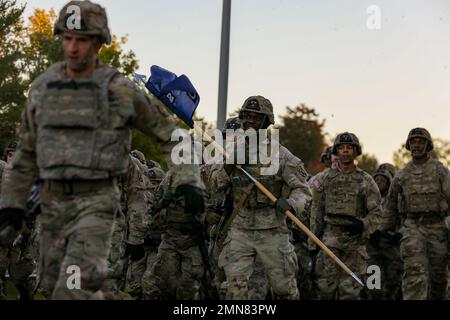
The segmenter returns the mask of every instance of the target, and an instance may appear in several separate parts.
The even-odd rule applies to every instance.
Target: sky
[[[294,106],[303,103],[315,109],[326,121],[325,130],[333,140],[338,132],[350,131],[358,136],[363,146],[363,151],[374,155],[382,162],[391,162],[393,153],[404,143],[409,130],[418,126],[427,128],[433,137],[450,140],[450,0],[233,0],[231,13],[230,59],[228,97],[228,112],[235,111],[250,95],[262,95],[273,102],[277,122],[287,106]],[[138,72],[149,76],[150,65],[158,65],[179,74],[187,74],[202,97],[196,113],[215,124],[217,117],[222,0],[98,0],[106,8],[111,32],[119,36],[128,35],[129,40],[124,49],[135,51],[140,67]],[[26,16],[30,15],[34,8],[55,9],[59,11],[67,1],[53,0],[21,0],[27,3]],[[380,29],[369,29],[366,23],[375,17],[366,9],[375,4],[380,10]]]

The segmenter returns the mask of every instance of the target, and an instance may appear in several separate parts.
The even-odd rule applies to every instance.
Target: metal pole
[[[218,105],[217,124],[217,128],[221,131],[226,118],[227,106],[228,84],[229,58],[230,28],[231,6],[231,0],[223,0],[222,23],[221,41],[220,58],[219,81]]]

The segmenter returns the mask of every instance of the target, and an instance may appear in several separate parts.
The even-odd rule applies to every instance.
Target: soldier
[[[368,258],[366,248],[369,235],[373,233],[378,226],[381,215],[381,198],[377,185],[371,176],[355,165],[354,161],[357,156],[361,155],[361,147],[358,139],[354,134],[346,132],[337,136],[334,143],[332,153],[338,156],[338,164],[327,169],[316,176],[313,184],[313,199],[311,211],[311,231],[319,237],[326,246],[336,254],[352,271],[361,276],[366,273],[367,263]],[[321,299],[361,299],[361,286],[345,273],[328,257],[321,251],[317,256],[316,265],[317,282]],[[309,240],[311,249],[315,249],[316,245]]]
[[[261,169],[265,167],[260,161],[256,164],[251,164],[247,160],[245,168],[279,199],[276,206],[261,192],[257,189],[249,178],[236,169],[234,165],[225,165],[223,170],[217,171],[217,180],[227,182],[231,189],[236,217],[231,223],[219,260],[219,266],[224,268],[227,281],[227,299],[250,299],[250,287],[249,280],[255,267],[255,260],[259,259],[269,280],[273,294],[279,299],[299,299],[296,279],[298,268],[294,247],[290,241],[290,233],[286,223],[285,210],[289,210],[294,214],[302,213],[310,200],[311,194],[305,179],[307,175],[301,160],[294,156],[285,147],[279,146],[279,166],[275,175],[263,175]],[[245,101],[239,115],[244,130],[265,130],[274,123],[273,106],[269,100],[261,96],[252,96]],[[246,148],[246,155],[250,156],[250,150],[256,147],[248,144]],[[267,145],[270,150],[271,143],[267,140],[260,143]]]
[[[450,201],[450,176],[448,168],[436,159],[430,158],[428,152],[434,149],[430,133],[425,128],[414,128],[409,133],[404,147],[411,152],[412,160],[396,174],[388,194],[385,215],[383,219],[382,229],[388,231],[394,231],[400,226],[399,232],[402,236],[400,243],[400,253],[403,261],[404,269],[402,287],[403,298],[407,300],[442,299],[447,298],[447,280],[448,258],[447,228],[445,223]]]
[[[375,265],[380,267],[381,275],[381,290],[372,290],[368,291],[369,298],[373,300],[401,300],[401,277],[403,268],[400,256],[400,251],[399,242],[401,235],[397,232],[383,232],[378,229],[371,236],[368,243],[367,249],[369,256],[369,265]],[[385,211],[387,196],[390,186],[395,175],[395,167],[387,162],[379,166],[373,175],[375,181],[380,191],[382,199],[382,207]]]
[[[215,171],[221,169],[221,166],[213,165],[202,165],[202,176],[208,191],[206,204],[207,202],[205,222],[207,226],[212,226],[209,232],[210,236],[210,256],[211,264],[214,268],[214,284],[218,291],[220,299],[225,299],[227,288],[226,277],[223,268],[219,268],[218,262],[223,246],[223,241],[229,230],[224,226],[229,224],[233,221],[228,221],[233,219],[233,201],[231,191],[228,184],[223,181],[216,181]],[[254,270],[249,279],[249,299],[254,300],[265,300],[270,291],[270,286],[263,265],[258,257],[255,262]],[[227,132],[227,130],[237,130],[241,128],[241,122],[238,116],[226,120],[222,131],[223,139],[227,139],[231,142],[236,137],[234,132]]]
[[[153,96],[144,94],[138,87],[112,67],[99,63],[97,55],[103,44],[110,44],[111,38],[104,8],[89,1],[71,1],[63,7],[55,24],[54,34],[61,35],[65,61],[53,65],[33,82],[23,114],[19,135],[19,145],[13,160],[4,173],[3,190],[0,201],[0,226],[9,225],[3,231],[18,230],[22,226],[26,200],[33,181],[39,178],[44,180],[44,187],[41,193],[42,223],[41,246],[42,281],[52,294],[52,299],[103,299],[102,290],[107,272],[107,261],[114,218],[119,207],[120,195],[116,179],[126,172],[129,158],[132,125],[163,143],[161,147],[171,168],[170,149],[176,144],[170,142],[171,132],[178,127],[160,101]],[[190,211],[203,204],[202,187],[198,166],[185,164],[176,167],[172,175],[173,188],[185,197]],[[81,14],[71,13],[69,6],[76,6]],[[81,280],[67,285],[73,278]]]
[[[193,212],[188,209],[184,200],[173,188],[173,176],[168,172],[157,191],[158,207],[150,230],[159,230],[161,234],[161,241],[156,259],[150,269],[145,272],[142,280],[143,298],[149,300],[175,299],[180,300],[198,300],[204,298],[202,291],[202,283],[204,275],[204,265],[206,257],[205,247],[201,248],[204,244],[202,220],[204,208],[197,208],[197,212]]]
[[[108,260],[108,269],[109,277],[107,286],[111,299],[121,299],[125,284],[128,265],[128,256],[132,262],[142,259],[144,255],[143,243],[147,229],[147,209],[145,201],[145,187],[142,173],[139,166],[140,162],[135,158],[130,156],[127,173],[119,181],[119,188],[121,191],[121,210],[118,211],[114,224],[111,242],[111,248]]]
[[[128,293],[137,298],[142,298],[142,279],[146,270],[151,267],[156,260],[156,256],[161,239],[161,235],[156,232],[150,232],[148,226],[150,222],[149,219],[149,212],[155,205],[155,193],[157,188],[165,176],[165,172],[160,167],[158,163],[157,165],[155,165],[145,173],[146,178],[150,184],[145,186],[145,195],[148,199],[146,207],[147,209],[145,223],[145,234],[143,246],[144,252],[144,256],[140,259],[136,260],[130,259],[127,275]]]

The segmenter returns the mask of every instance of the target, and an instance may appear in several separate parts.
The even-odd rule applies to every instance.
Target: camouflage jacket
[[[407,216],[415,216],[432,214],[436,214],[444,216],[448,215],[448,209],[450,206],[450,176],[448,168],[443,165],[440,161],[430,158],[427,162],[421,165],[416,165],[411,161],[401,170],[397,173],[392,182],[387,198],[387,203],[382,222],[382,229],[389,230],[395,229],[399,227]]]
[[[295,211],[292,213],[300,216],[304,214],[310,204],[311,196],[311,192],[306,180],[307,174],[302,161],[293,155],[289,150],[280,145],[279,154],[279,166],[277,172],[272,175],[261,175],[261,165],[245,165],[245,168],[277,198],[285,197]],[[270,229],[280,227],[286,227],[286,215],[277,213],[272,202],[259,190],[254,186],[238,213],[230,228],[236,228],[250,230]],[[226,173],[222,165],[216,165],[211,176],[213,180],[212,184],[216,186],[215,192],[225,188],[230,188],[232,194],[235,207],[243,195],[243,189],[252,182],[248,178],[244,173],[236,169],[232,171],[230,175]]]
[[[122,187],[122,202],[125,202],[123,206],[126,212],[128,231],[128,242],[131,244],[143,244],[148,228],[148,223],[147,204],[145,200],[145,191],[144,176],[139,167],[138,160],[130,156],[127,174],[123,177],[121,185]]]
[[[343,173],[338,166],[326,169],[315,176],[311,182],[313,190],[310,224],[311,230],[316,236],[320,237],[324,230],[325,224],[336,225],[345,225],[350,221],[346,218],[356,218],[361,220],[364,226],[363,233],[363,238],[367,239],[377,228],[380,223],[382,214],[381,197],[379,190],[374,180],[368,173],[357,167],[350,173]]]

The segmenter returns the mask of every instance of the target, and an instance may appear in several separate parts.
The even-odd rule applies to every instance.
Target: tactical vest
[[[402,188],[399,211],[403,213],[439,213],[447,211],[448,209],[447,203],[442,193],[438,170],[436,162],[431,159],[428,162],[420,166],[408,165],[399,177],[399,183]]]
[[[112,125],[108,94],[108,88],[113,78],[119,74],[117,70],[105,65],[101,65],[95,69],[90,77],[77,80],[66,79],[62,71],[64,64],[59,63],[52,66],[45,75],[43,86],[44,90],[37,105],[35,114],[37,127],[36,146],[37,162],[41,179],[81,179],[86,180],[103,179],[118,176],[126,172],[131,141],[131,129],[124,125],[119,126],[115,120],[115,126]]]
[[[273,228],[285,225],[285,217],[281,214],[277,214],[273,204],[271,200],[254,186],[233,222],[234,227],[246,229],[266,229]],[[260,175],[260,165],[245,166],[247,171],[251,174],[269,190],[277,198],[281,197],[284,183],[283,179],[279,174],[271,175]],[[240,171],[235,170],[231,173],[230,178],[232,189],[234,206],[236,207],[240,199],[244,195],[243,191],[252,181]]]
[[[357,171],[347,174],[342,173],[337,169],[330,169],[330,173],[326,178],[324,182],[325,188],[325,211],[327,215],[334,215],[332,214],[356,217],[365,217],[365,203],[364,180],[363,176]]]

